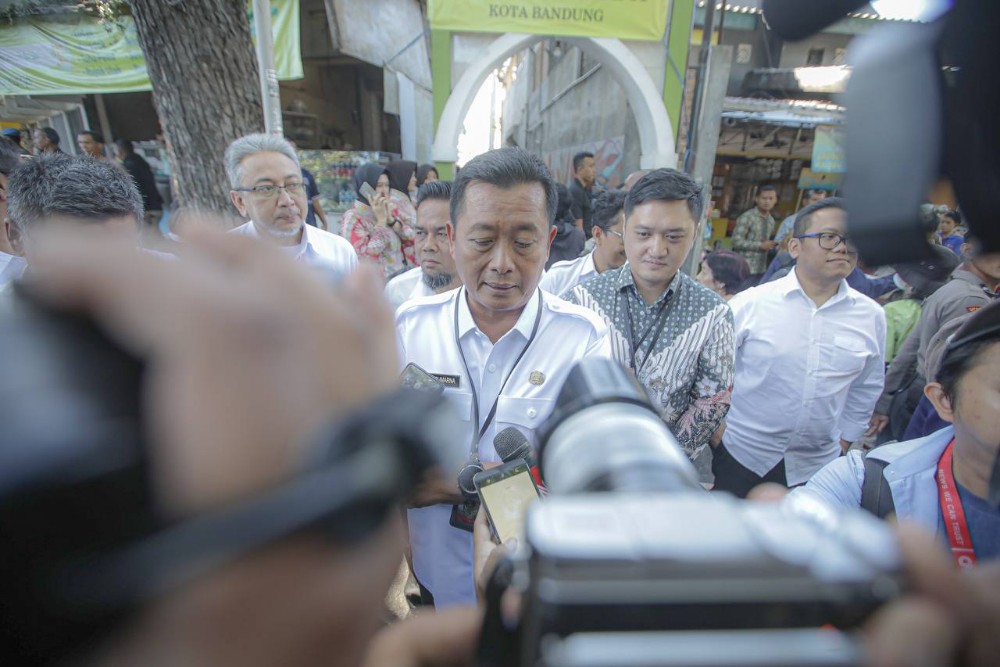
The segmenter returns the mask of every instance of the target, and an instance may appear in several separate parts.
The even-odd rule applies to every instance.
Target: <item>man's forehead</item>
[[[547,230],[550,225],[545,193],[540,183],[526,183],[504,188],[500,188],[491,184],[476,181],[469,185],[466,191],[463,203],[459,211],[456,227],[462,231],[470,231],[474,228],[498,228],[502,223],[508,230],[517,227],[532,227]]]
[[[249,155],[241,163],[244,182],[268,181],[275,181],[293,178],[301,178],[301,171],[290,158],[279,153],[271,152],[262,152]]]
[[[652,228],[668,228],[682,227],[686,225],[694,226],[695,222],[691,215],[687,200],[650,200],[635,206],[627,220],[630,223],[634,221],[638,224]]]
[[[450,220],[450,212],[448,200],[438,199],[433,200],[426,200],[421,203],[417,210],[416,224],[423,226],[445,226]]]
[[[846,213],[844,210],[834,207],[830,207],[814,212],[811,217],[808,232],[810,233],[828,231],[842,233],[846,230],[847,223]]]

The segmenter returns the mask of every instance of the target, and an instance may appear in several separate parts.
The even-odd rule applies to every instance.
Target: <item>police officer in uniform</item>
[[[546,166],[535,156],[519,148],[502,148],[478,156],[463,167],[454,184],[450,203],[455,265],[465,287],[448,293],[412,300],[403,305],[395,317],[403,365],[413,363],[439,378],[470,433],[468,465],[460,476],[467,489],[473,470],[501,461],[493,445],[495,434],[514,425],[535,445],[535,431],[554,409],[556,396],[573,364],[588,356],[611,357],[606,328],[602,320],[589,310],[563,302],[538,288],[555,231],[552,225],[557,201],[555,184]],[[472,565],[472,520],[452,470],[427,483],[407,511],[414,573],[438,608],[476,602]]]

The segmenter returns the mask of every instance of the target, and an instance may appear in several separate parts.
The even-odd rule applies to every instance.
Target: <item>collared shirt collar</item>
[[[619,270],[616,287],[619,292],[631,286],[636,295],[642,300],[642,298],[635,286],[634,278],[631,271],[630,262],[626,262]],[[665,299],[670,297],[680,286],[681,275],[681,271],[678,270],[664,293],[660,295],[652,305],[656,305]]]
[[[951,279],[961,280],[980,287],[989,294],[994,295],[996,294],[977,276],[973,273],[963,268],[964,264],[963,264],[952,273]]]
[[[539,288],[536,287],[511,331],[517,331],[526,341],[530,338],[539,307]],[[469,308],[465,286],[457,290],[455,298],[459,299],[458,318],[459,337],[463,338],[467,334],[478,329]]]
[[[310,236],[310,225],[303,223],[303,231],[301,240],[296,246],[282,246],[286,251],[296,257],[312,250],[312,240]],[[257,238],[262,238],[258,230],[255,222],[251,220],[246,227],[247,235]]]
[[[785,276],[777,280],[778,288],[783,297],[787,297],[794,292],[798,292],[812,303],[811,298],[806,294],[798,279],[795,267]],[[837,293],[822,305],[825,306],[831,305],[845,298],[851,298],[850,289],[847,283],[846,279],[841,279]]]

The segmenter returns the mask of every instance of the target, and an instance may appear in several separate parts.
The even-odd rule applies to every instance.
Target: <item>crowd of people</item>
[[[927,238],[941,249],[931,259],[897,265],[874,278],[860,269],[843,199],[809,191],[804,207],[779,226],[773,218],[776,189],[763,186],[733,232],[733,250],[709,253],[694,278],[680,270],[705,225],[703,187],[685,173],[664,167],[639,174],[621,190],[596,188],[593,154],[576,155],[573,183],[562,190],[540,158],[519,148],[495,149],[469,160],[451,183],[413,162],[363,165],[355,174],[357,200],[342,218],[339,235],[305,223],[314,202],[296,152],[283,138],[259,134],[235,139],[222,158],[234,208],[245,222],[225,238],[193,236],[192,246],[232,267],[233,276],[215,275],[196,262],[196,274],[209,285],[239,277],[260,291],[233,306],[257,309],[236,321],[264,324],[267,315],[294,317],[331,333],[294,331],[300,350],[269,362],[274,378],[235,373],[232,385],[260,382],[201,408],[260,413],[228,434],[226,442],[305,439],[331,401],[341,411],[376,396],[409,363],[436,377],[456,410],[467,447],[466,466],[481,470],[501,463],[493,438],[513,426],[533,445],[573,364],[593,356],[614,359],[632,373],[683,451],[693,459],[710,456],[712,477],[705,485],[743,498],[768,481],[834,504],[866,508],[866,475],[879,475],[899,515],[920,523],[963,567],[1000,556],[1000,512],[987,501],[990,468],[997,454],[1000,354],[1000,257],[983,253],[959,232],[960,214],[946,210]],[[175,304],[196,292],[192,278],[154,252],[125,263],[147,279],[151,302],[136,306],[138,296],[109,280],[124,277],[125,267],[101,267],[138,243],[136,232],[158,201],[142,189],[151,179],[127,141],[118,144],[122,168],[106,156],[100,134],[88,131],[78,137],[84,156],[64,155],[53,132],[36,132],[37,157],[24,160],[13,146],[0,146],[0,213],[6,223],[0,241],[8,302],[13,282],[37,280],[53,294],[62,289],[82,303],[96,303],[132,344],[168,355],[198,335],[200,324],[181,336],[162,312],[143,324],[118,312],[127,305],[149,314],[167,294],[151,286],[153,278],[179,281]],[[406,511],[409,558],[424,606],[443,610],[477,603],[476,507],[452,470],[435,470],[419,486]],[[295,580],[308,590],[306,574],[323,570],[309,544],[305,552],[286,554],[290,563],[307,563]],[[161,642],[172,631],[169,615],[152,617],[140,638]],[[82,255],[73,261],[47,230],[67,226]],[[262,485],[291,466],[285,459],[254,472],[245,488]],[[232,352],[281,343],[281,332],[269,329]],[[562,235],[576,244],[566,259],[550,263],[552,243]],[[950,485],[952,504],[965,509],[961,524],[943,506],[941,485]],[[262,418],[291,403],[290,413],[256,432]],[[223,664],[247,648],[211,646]],[[101,226],[112,252],[82,237]],[[376,283],[395,310],[394,325],[377,295]],[[208,321],[227,315],[210,313],[210,290],[199,312]],[[318,274],[336,289],[303,288]],[[346,627],[365,623],[342,612],[332,616]],[[305,384],[289,376],[292,366],[310,376]],[[203,363],[212,359],[209,346],[196,348]],[[141,644],[125,642],[119,661]],[[260,279],[266,267],[274,271],[275,284]],[[184,437],[219,436],[192,428]],[[300,287],[302,294],[283,294],[281,286]],[[106,270],[107,281],[85,277]],[[272,310],[264,296],[284,302]]]

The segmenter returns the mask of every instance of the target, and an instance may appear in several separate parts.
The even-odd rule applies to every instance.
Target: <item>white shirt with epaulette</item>
[[[475,381],[481,423],[497,399],[495,419],[476,445],[482,462],[500,461],[492,442],[498,432],[514,425],[537,447],[536,430],[553,411],[560,389],[573,365],[586,357],[612,357],[606,324],[592,312],[536,289],[513,328],[494,344],[475,324],[466,300],[466,290],[462,288],[447,293],[408,301],[397,311],[396,320],[401,366],[413,363],[444,381],[445,395],[454,405],[468,435],[469,448],[482,425],[473,423],[473,398],[469,383]],[[472,566],[472,533],[450,526],[451,504],[408,510],[411,550],[416,578],[434,595],[436,608],[476,602]],[[529,340],[541,307],[538,331],[515,369],[513,364]],[[456,341],[456,312],[458,338],[468,364],[466,372]],[[509,374],[501,395],[497,395]]]
[[[555,295],[561,297],[571,291],[577,285],[598,275],[592,252],[578,258],[557,262],[550,267],[543,276],[539,284],[542,289]]]
[[[415,267],[389,280],[385,287],[384,292],[386,297],[394,311],[411,299],[435,295],[434,290],[427,286],[423,279],[423,271],[421,267]]]

